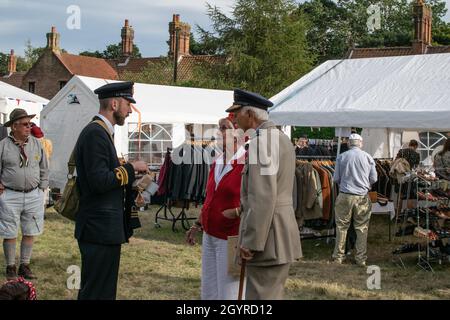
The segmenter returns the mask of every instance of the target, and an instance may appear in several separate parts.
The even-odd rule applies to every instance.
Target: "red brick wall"
[[[50,100],[60,91],[60,81],[64,81],[68,82],[72,77],[71,73],[67,70],[53,53],[49,50],[43,54],[24,78],[22,84],[22,89],[28,91],[29,87],[29,82],[35,82],[35,94]]]

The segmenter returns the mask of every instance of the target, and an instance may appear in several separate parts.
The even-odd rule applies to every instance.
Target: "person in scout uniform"
[[[11,132],[9,136],[0,142],[0,238],[3,238],[3,246],[6,264],[6,280],[14,280],[19,275],[29,280],[36,279],[30,268],[30,263],[35,237],[42,234],[44,227],[44,191],[48,186],[48,162],[40,142],[31,135],[31,119],[36,115],[28,115],[24,109],[17,108],[11,112],[9,121],[5,123],[5,127],[11,127]],[[21,249],[19,270],[17,275],[15,259],[16,255],[16,242],[20,225],[22,233]]]
[[[84,300],[114,300],[116,296],[121,247],[132,236],[132,220],[129,197],[130,187],[135,179],[135,172],[148,172],[148,165],[142,161],[120,164],[113,142],[114,130],[114,125],[123,126],[126,118],[132,112],[131,103],[135,103],[133,96],[133,82],[107,84],[94,91],[100,100],[100,112],[82,131],[75,146],[75,158],[77,174],[77,183],[80,194],[79,210],[76,217],[75,237],[78,241],[82,261],[81,276],[81,286],[77,299]]]
[[[300,238],[293,207],[293,192],[295,173],[295,153],[289,138],[277,128],[274,123],[268,120],[268,108],[273,105],[270,101],[258,94],[237,89],[234,92],[234,104],[225,112],[233,112],[233,121],[250,136],[246,146],[247,152],[244,168],[242,173],[241,198],[241,221],[239,231],[239,237],[240,257],[246,261],[247,268],[246,285],[246,300],[254,300],[283,299],[284,293],[284,286],[291,264],[302,257]]]

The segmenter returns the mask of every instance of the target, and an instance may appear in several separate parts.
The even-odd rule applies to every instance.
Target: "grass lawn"
[[[450,299],[450,265],[435,266],[435,273],[425,272],[416,266],[417,258],[415,254],[403,255],[406,266],[405,270],[395,265],[392,261],[391,251],[406,241],[408,238],[398,238],[388,243],[388,228],[386,216],[373,216],[369,233],[369,264],[378,265],[381,269],[381,290],[368,290],[366,283],[369,276],[364,269],[351,264],[337,265],[328,263],[333,247],[333,242],[327,244],[326,240],[310,240],[302,242],[304,259],[292,266],[287,284],[286,299]],[[137,231],[129,244],[123,246],[118,288],[118,299],[186,299],[191,300],[200,298],[201,245],[191,247],[184,244],[184,232],[172,233],[170,222],[161,222],[162,228],[154,228],[154,217],[157,206],[145,212],[141,212],[140,216],[143,227]],[[67,280],[70,275],[66,271],[70,265],[80,265],[80,257],[77,244],[73,236],[74,224],[59,216],[50,209],[47,214],[44,234],[37,239],[33,254],[32,269],[39,278],[35,283],[37,289],[38,299],[75,299],[78,291],[67,289]],[[4,250],[0,249],[0,264],[4,273]],[[197,213],[192,209],[192,215]]]

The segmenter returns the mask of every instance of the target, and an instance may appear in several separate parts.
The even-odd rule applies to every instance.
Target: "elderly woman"
[[[437,176],[444,179],[449,180],[450,180],[450,139],[447,139],[441,152],[437,153],[434,159],[434,167],[436,171]]]
[[[201,300],[230,300],[237,299],[239,286],[239,279],[228,274],[228,248],[227,241],[228,237],[238,235],[239,226],[241,175],[245,160],[245,149],[238,143],[238,139],[234,135],[234,128],[232,122],[226,118],[219,121],[219,128],[220,132],[219,139],[222,143],[222,155],[217,158],[211,168],[206,189],[206,197],[199,220],[187,233],[187,242],[194,246],[196,233],[203,230],[202,253]]]

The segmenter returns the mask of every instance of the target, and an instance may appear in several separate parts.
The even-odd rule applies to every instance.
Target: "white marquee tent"
[[[4,82],[0,81],[0,123],[2,124],[9,120],[9,116],[12,110],[16,108],[21,108],[26,110],[28,114],[36,114],[36,117],[32,120],[39,125],[40,121],[40,113],[45,105],[50,101],[46,99],[16,87],[8,84]]]
[[[118,155],[127,155],[129,150],[129,141],[131,126],[139,122],[144,123],[158,124],[168,129],[172,147],[175,148],[186,140],[185,124],[207,124],[216,125],[220,118],[226,116],[225,110],[233,102],[233,91],[227,91],[167,86],[153,85],[136,83],[134,87],[134,97],[137,102],[134,107],[140,112],[134,112],[128,117],[124,126],[115,128],[115,142]],[[63,187],[66,180],[67,170],[67,161],[79,135],[84,126],[99,112],[99,101],[93,91],[103,85],[117,81],[78,76],[74,76],[66,85],[50,102],[41,114],[41,126],[48,138],[52,140],[54,147],[53,157],[50,164],[50,181],[51,187]]]
[[[371,142],[366,141],[366,145],[379,143],[373,150],[386,148],[386,144],[390,145],[390,157],[393,153],[392,144],[394,140],[390,132],[415,131],[447,131],[450,127],[450,54],[429,54],[408,56],[341,60],[331,60],[324,63],[272,98],[274,105],[270,111],[270,117],[276,124],[309,127],[352,127],[371,128]]]

